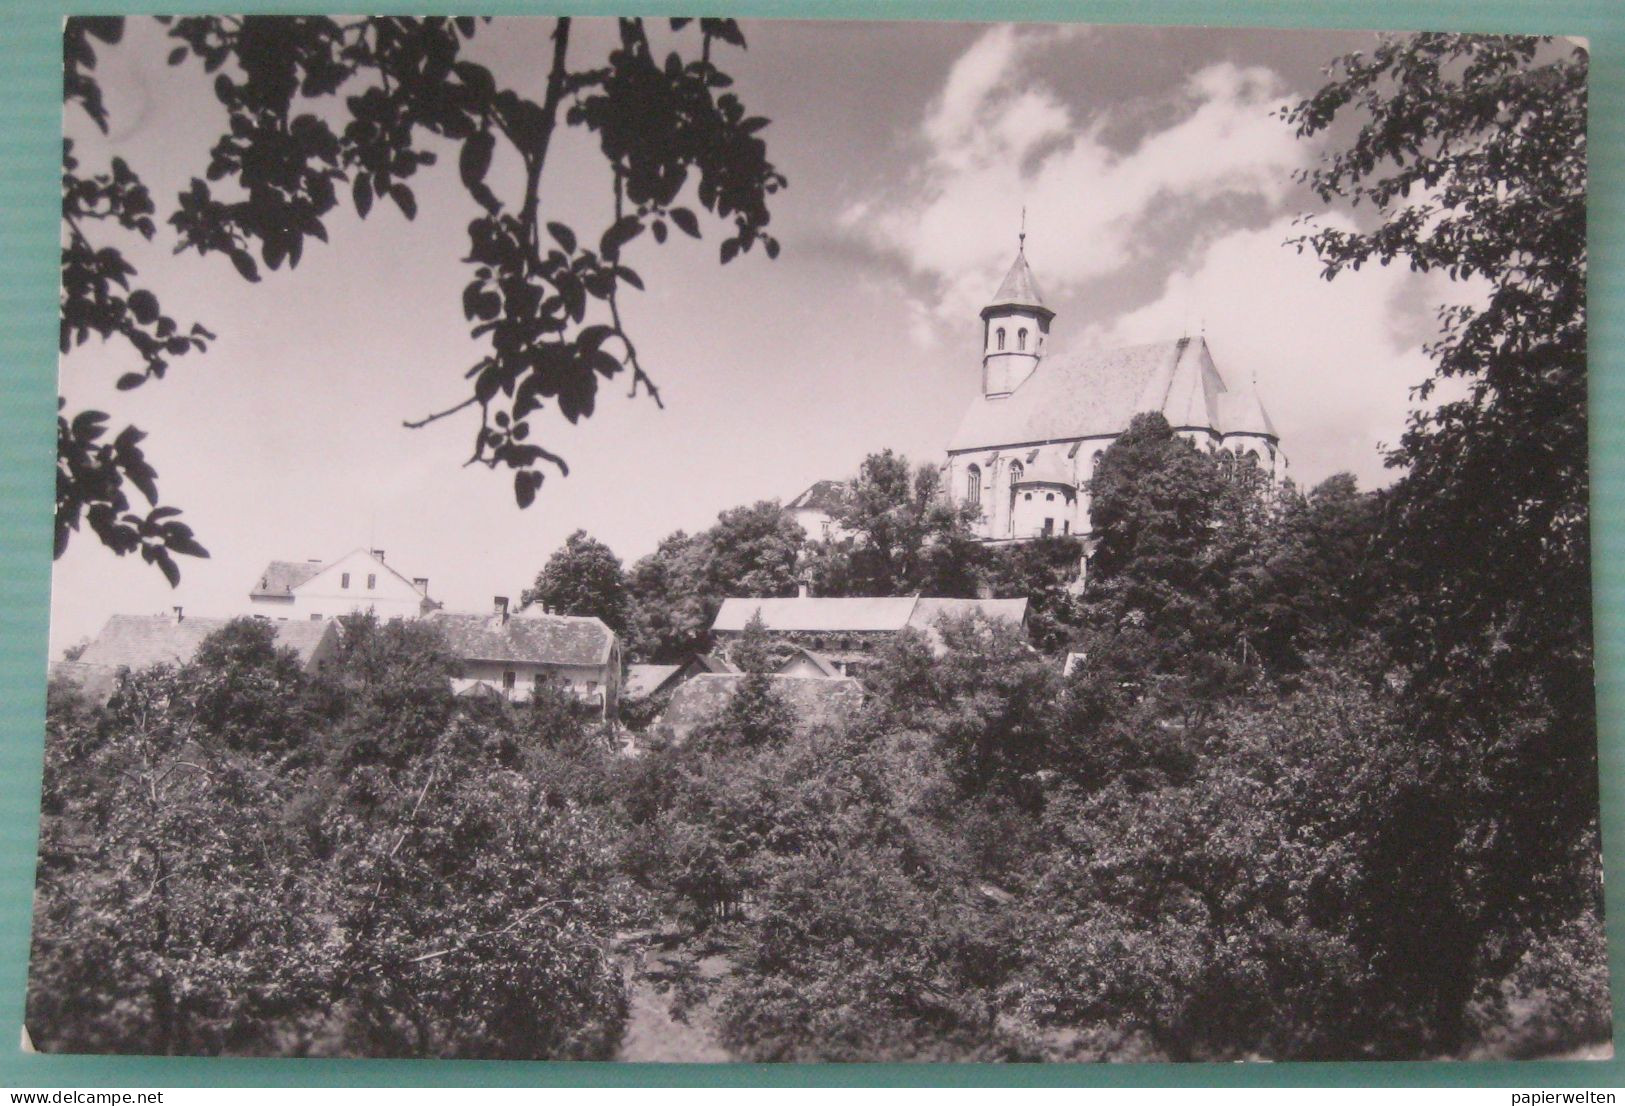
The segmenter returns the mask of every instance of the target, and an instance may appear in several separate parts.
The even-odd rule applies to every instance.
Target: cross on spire
[[[1024,252],[1024,245],[1026,234],[1025,228],[1026,214],[1026,209],[1024,203],[1021,208],[1021,214],[1020,231],[1018,237],[1018,252]]]

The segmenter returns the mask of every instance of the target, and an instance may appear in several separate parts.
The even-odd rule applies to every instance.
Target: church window
[[[1233,479],[1236,471],[1236,460],[1235,455],[1228,451],[1221,451],[1221,467],[1222,473],[1226,479]]]
[[[966,499],[970,504],[979,504],[981,497],[981,471],[978,465],[973,464],[968,468]]]
[[[1248,450],[1245,456],[1245,462],[1250,467],[1257,467],[1259,460],[1258,453],[1254,450]]]
[[[1032,492],[1028,492],[1024,494],[1024,501],[1032,501]]]
[[[996,330],[996,337],[997,349],[1002,351],[1005,347],[1005,341],[1006,337],[1004,328],[1001,327]]]
[[[1027,332],[1026,328],[1020,328],[1017,336],[1018,344],[1018,349],[1025,351],[1027,342]]]
[[[1011,462],[1009,471],[1011,483],[1014,484],[1022,480],[1024,473],[1024,468],[1020,462],[1015,461]]]
[[[1099,465],[1103,457],[1103,451],[1098,450],[1093,453],[1091,460],[1091,472],[1098,470]]]
[[[1054,493],[1046,493],[1046,501],[1050,502],[1054,501]]]

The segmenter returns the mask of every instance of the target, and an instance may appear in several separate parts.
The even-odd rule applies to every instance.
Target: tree
[[[638,655],[644,659],[673,662],[683,660],[706,646],[711,624],[724,599],[730,596],[779,596],[793,594],[804,535],[799,525],[784,512],[776,501],[761,501],[755,504],[725,510],[710,529],[691,537],[679,532],[665,538],[654,553],[634,564],[630,581],[633,600]]]
[[[1452,859],[1472,897],[1451,943],[1471,949],[1473,971],[1442,963],[1432,981],[1458,1020],[1475,974],[1494,978],[1510,970],[1538,935],[1572,917],[1599,912],[1597,763],[1591,615],[1586,399],[1586,56],[1583,50],[1529,37],[1427,34],[1384,39],[1374,52],[1338,59],[1324,88],[1286,113],[1306,138],[1354,123],[1359,130],[1304,178],[1321,199],[1370,203],[1377,218],[1362,229],[1320,228],[1297,242],[1317,252],[1328,280],[1372,260],[1474,282],[1486,292],[1480,302],[1441,309],[1441,339],[1427,348],[1436,368],[1416,391],[1425,400],[1449,382],[1444,401],[1418,409],[1388,461],[1402,473],[1388,497],[1382,539],[1399,576],[1401,603],[1387,637],[1409,677],[1406,696],[1420,738],[1445,748],[1461,774],[1464,808]]]
[[[962,597],[975,594],[975,542],[968,529],[971,508],[953,503],[942,491],[940,469],[927,464],[912,469],[907,459],[888,450],[867,456],[849,485],[833,517],[846,536],[826,539],[807,550],[820,594],[870,596],[919,594]]]
[[[597,617],[618,634],[625,634],[630,622],[629,601],[626,576],[621,563],[608,546],[589,536],[585,530],[578,530],[569,536],[564,546],[554,552],[531,586],[522,593],[521,606],[541,605],[550,613]]]
[[[571,59],[572,19],[556,19],[540,98],[498,84],[496,74],[467,56],[482,21],[472,18],[352,18],[251,16],[164,19],[174,42],[170,65],[202,64],[229,125],[211,147],[206,174],[193,178],[167,217],[179,251],[224,255],[243,279],[257,283],[264,268],[296,267],[309,240],[327,241],[327,219],[347,201],[363,219],[386,198],[410,221],[417,212],[411,180],[437,160],[421,143],[429,137],[457,144],[459,180],[483,212],[470,223],[464,312],[485,351],[466,372],[472,394],[407,426],[417,427],[474,407],[480,412],[469,462],[511,470],[517,504],[533,503],[548,464],[567,473],[565,459],[534,440],[532,417],[550,402],[570,423],[593,414],[599,379],[625,374],[658,403],[658,392],[621,320],[622,287],[643,288],[623,251],[645,231],[662,244],[673,227],[697,239],[703,232],[694,204],[723,221],[722,264],[759,245],[776,258],[767,202],[787,182],[766,157],[763,117],[751,116],[711,57],[720,46],[746,45],[735,20],[671,18],[664,37],[637,18],[619,20],[617,42],[604,59]],[[204,349],[212,335],[197,323],[183,330],[148,290],[130,287],[135,272],[117,247],[97,241],[94,224],[155,238],[157,207],[137,175],[119,158],[105,174],[82,175],[69,142],[64,149],[64,233],[61,346],[64,353],[92,339],[122,338],[142,359],[141,369],[120,377],[121,389],[162,378],[169,358]],[[115,553],[140,552],[176,582],[173,554],[207,555],[173,508],[159,506],[155,472],[140,451],[141,432],[130,426],[106,444],[104,412],[59,416],[57,556],[83,518]],[[549,217],[539,198],[553,138],[561,126],[591,133],[605,161],[613,217],[590,233]],[[105,132],[109,114],[96,78],[93,39],[111,46],[123,36],[121,18],[74,18],[65,27],[64,99]],[[523,169],[506,195],[489,169],[505,150]],[[153,506],[144,516],[132,511],[125,485],[133,485]]]

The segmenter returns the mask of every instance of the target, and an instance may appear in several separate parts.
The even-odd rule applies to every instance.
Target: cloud
[[[1423,313],[1431,320],[1436,303],[1481,299],[1482,286],[1453,284],[1441,276],[1418,276],[1404,267],[1371,266],[1324,281],[1312,250],[1301,254],[1282,244],[1302,231],[1285,217],[1261,229],[1236,231],[1215,240],[1197,257],[1171,275],[1158,298],[1107,325],[1088,329],[1084,344],[1112,347],[1203,331],[1219,368],[1232,389],[1253,381],[1280,434],[1298,484],[1309,486],[1338,471],[1353,471],[1364,487],[1381,486],[1395,478],[1382,464],[1378,446],[1395,444],[1414,405],[1408,391],[1431,374],[1432,365],[1420,345],[1438,331],[1418,325]],[[1342,217],[1326,217],[1322,224],[1348,230],[1353,225]]]
[[[1060,292],[1114,272],[1142,256],[1147,229],[1217,200],[1242,196],[1279,206],[1292,184],[1292,173],[1312,156],[1271,113],[1283,100],[1285,88],[1268,68],[1215,63],[1189,76],[1157,109],[1172,121],[1115,146],[1104,138],[1111,126],[1122,132],[1124,120],[1110,109],[1091,112],[1066,102],[1033,76],[1035,60],[1078,38],[1077,28],[1021,29],[1003,25],[986,31],[958,58],[918,126],[924,152],[919,169],[904,186],[887,195],[862,197],[843,213],[842,224],[874,246],[897,256],[933,289],[932,311],[947,318],[975,308],[987,294],[989,276],[1006,266],[1023,204],[1046,285]]]

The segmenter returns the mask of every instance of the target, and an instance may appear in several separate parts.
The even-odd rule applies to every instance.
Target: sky
[[[793,496],[816,479],[850,477],[866,454],[886,448],[935,463],[980,381],[979,312],[1013,259],[1025,209],[1026,253],[1055,318],[1051,353],[1202,334],[1231,386],[1255,382],[1301,487],[1346,470],[1368,488],[1390,481],[1379,448],[1401,434],[1438,304],[1470,293],[1399,269],[1369,268],[1325,282],[1311,253],[1291,247],[1302,215],[1349,226],[1353,213],[1326,208],[1294,179],[1322,154],[1318,144],[1298,139],[1276,113],[1319,88],[1331,58],[1371,44],[1364,33],[1035,25],[757,21],[743,24],[749,47],[717,57],[751,112],[773,120],[762,136],[790,186],[771,200],[779,260],[755,252],[721,267],[716,224],[705,223],[706,240],[640,238],[627,253],[648,291],[623,298],[623,317],[666,405],[628,398],[619,379],[601,388],[595,415],[576,426],[545,412],[534,421],[539,441],[568,459],[570,475],[550,474],[531,509],[517,508],[506,473],[466,466],[476,414],[411,431],[401,425],[464,397],[463,373],[481,354],[461,311],[467,221],[478,211],[456,180],[454,148],[414,184],[420,211],[411,223],[386,204],[363,221],[347,210],[328,217],[329,245],[311,244],[299,266],[246,285],[222,256],[176,255],[166,228],[153,243],[117,241],[174,318],[202,321],[219,335],[206,354],[178,358],[163,381],[120,394],[111,383],[135,364],[127,347],[87,345],[62,359],[61,389],[71,408],[94,406],[144,428],[165,501],[180,506],[212,557],[184,560],[178,589],[136,558],[117,558],[84,533],[54,566],[51,655],[97,631],[111,613],[238,614],[268,560],[334,559],[357,547],[380,548],[403,575],[429,577],[431,594],[452,609],[485,609],[493,595],[517,596],[571,531],[586,528],[630,564],[673,530],[703,530],[727,507]],[[72,109],[63,122],[87,168],[122,155],[148,183],[162,210],[203,169],[224,117],[196,67],[168,68],[162,27],[133,19],[123,44],[98,48],[112,131],[105,137]],[[591,140],[569,131],[554,141],[541,198],[547,215],[582,227],[608,225],[610,182]],[[481,33],[474,56],[539,100],[552,20],[507,19]],[[579,64],[608,51],[612,23],[579,19],[570,57]]]

